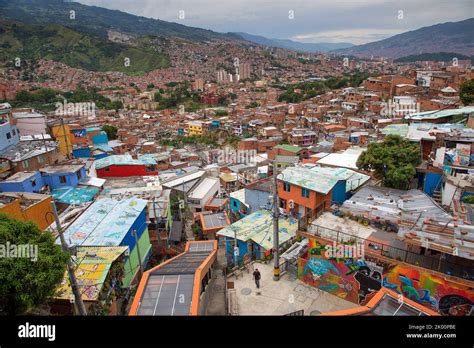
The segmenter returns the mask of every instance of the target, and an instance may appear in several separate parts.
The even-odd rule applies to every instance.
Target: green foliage
[[[228,114],[228,112],[224,110],[218,110],[215,112],[215,116],[227,116]]]
[[[3,22],[2,27],[5,31],[0,37],[0,46],[8,47],[0,50],[0,61],[11,61],[13,57],[21,57],[22,61],[31,60],[47,59],[64,63],[72,67],[93,71],[118,71],[133,75],[140,75],[153,70],[169,66],[168,58],[161,53],[157,52],[151,47],[134,47],[112,42],[102,38],[88,34],[80,33],[69,28],[57,25],[30,25],[21,23]],[[128,67],[125,63],[126,57],[131,61]]]
[[[117,134],[118,128],[114,126],[110,125],[104,125],[102,128],[103,131],[106,132],[109,140],[113,140],[117,138]]]
[[[362,153],[357,162],[357,166],[361,169],[369,171],[374,171],[375,176],[379,179],[382,179],[384,186],[401,189],[408,189],[412,178],[416,173],[415,167],[421,162],[419,145],[413,143],[396,135],[388,135],[382,143],[371,143],[366,151]]]
[[[474,103],[474,79],[464,81],[461,85],[460,90],[460,98],[464,105],[469,105],[473,103]]]
[[[82,88],[79,88],[73,91],[62,93],[58,91],[46,88],[42,88],[35,91],[30,92],[23,90],[18,91],[15,98],[11,103],[13,107],[32,107],[40,111],[46,112],[55,110],[55,103],[63,103],[65,98],[68,103],[77,103],[90,102],[95,104],[98,109],[117,110],[123,107],[122,102],[120,101],[113,101],[103,96],[96,93],[96,90],[86,90]]]
[[[472,195],[467,195],[462,198],[462,201],[465,203],[474,204],[474,196]]]
[[[245,108],[247,109],[254,108],[255,108],[259,106],[259,103],[255,101],[250,102]]]
[[[61,247],[55,244],[52,235],[48,232],[41,232],[33,222],[21,222],[13,219],[4,214],[0,214],[0,245],[6,245],[7,242],[18,245],[37,245],[38,253],[36,262],[28,258],[0,258],[0,313],[15,315],[26,314],[30,310],[48,301],[53,295],[64,277],[68,255],[62,251]]]
[[[285,92],[279,95],[278,100],[279,102],[285,101],[289,103],[297,103],[309,99],[333,89],[338,89],[346,87],[357,87],[366,79],[372,75],[358,72],[353,74],[344,76],[340,78],[336,77],[331,77],[323,81],[301,82],[287,86]],[[295,92],[296,89],[301,90],[300,94]]]

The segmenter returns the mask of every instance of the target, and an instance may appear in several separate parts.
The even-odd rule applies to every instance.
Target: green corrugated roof
[[[338,179],[333,176],[329,175],[321,174],[307,168],[301,167],[287,167],[282,173],[278,175],[278,179],[288,183],[302,187],[319,193],[326,194],[338,183]]]
[[[287,151],[296,153],[302,150],[303,149],[297,146],[286,144],[281,144],[274,147],[277,148],[282,149]]]
[[[259,210],[230,225],[220,230],[217,235],[233,238],[235,235],[238,240],[245,241],[251,240],[267,250],[273,248],[273,226],[272,213],[265,210]],[[282,245],[296,235],[298,224],[296,219],[279,217],[279,244]]]

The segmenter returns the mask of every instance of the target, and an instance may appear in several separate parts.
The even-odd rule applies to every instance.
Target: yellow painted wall
[[[69,154],[73,153],[72,152],[72,145],[70,135],[70,130],[69,125],[65,124],[64,123],[64,127],[61,125],[57,125],[52,127],[52,136],[58,141],[59,145],[59,149],[62,154],[68,156],[67,149],[69,149]],[[66,137],[64,136],[64,132],[66,133]],[[67,142],[67,147],[66,144],[66,140]]]

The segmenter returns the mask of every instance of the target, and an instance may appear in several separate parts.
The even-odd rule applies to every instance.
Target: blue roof
[[[60,188],[52,191],[52,195],[54,199],[58,202],[68,204],[73,204],[78,205],[87,202],[92,201],[99,191],[99,189],[89,187],[85,188],[81,188],[63,187],[65,188]]]
[[[114,199],[108,198],[101,199],[95,202],[75,221],[68,227],[64,234],[67,243],[71,246],[119,246],[124,238],[131,228],[134,223],[147,206],[147,201],[133,197],[128,199],[119,201]]]

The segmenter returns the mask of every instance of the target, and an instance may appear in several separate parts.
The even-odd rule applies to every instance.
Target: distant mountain
[[[395,59],[394,62],[398,63],[399,62],[404,63],[409,62],[426,61],[451,62],[455,57],[459,60],[473,60],[473,58],[462,54],[450,52],[441,52],[437,53],[426,53],[415,55],[411,55]]]
[[[22,60],[30,59],[35,60],[43,58],[61,62],[73,67],[93,71],[119,71],[130,74],[141,74],[152,70],[169,66],[169,58],[153,49],[153,42],[146,43],[142,41],[142,46],[132,47],[128,45],[115,43],[91,34],[81,33],[66,27],[57,24],[41,25],[30,25],[18,22],[0,20],[0,61],[13,62],[17,56]],[[125,61],[128,57],[130,64],[126,66]]]
[[[337,49],[351,47],[355,45],[348,43],[306,43],[298,42],[286,39],[271,39],[261,36],[240,32],[235,33],[231,33],[239,36],[245,40],[258,44],[267,46],[276,47],[299,51],[304,52],[325,52]]]
[[[89,6],[74,2],[62,0],[0,0],[0,19],[14,20],[30,24],[59,24],[81,32],[85,32],[107,38],[110,31],[140,36],[152,35],[157,36],[168,36],[177,37],[193,41],[220,40],[231,39],[237,40],[241,38],[231,34],[223,34],[204,29],[188,27],[180,24],[142,17],[115,10],[111,10],[94,6]],[[71,19],[70,11],[74,11],[75,19]]]
[[[361,57],[380,56],[391,58],[395,58],[426,53],[451,52],[470,56],[474,55],[474,18],[458,22],[449,22],[422,28],[404,33],[382,40],[366,44],[343,49],[332,50],[331,53],[342,55],[349,55]]]

